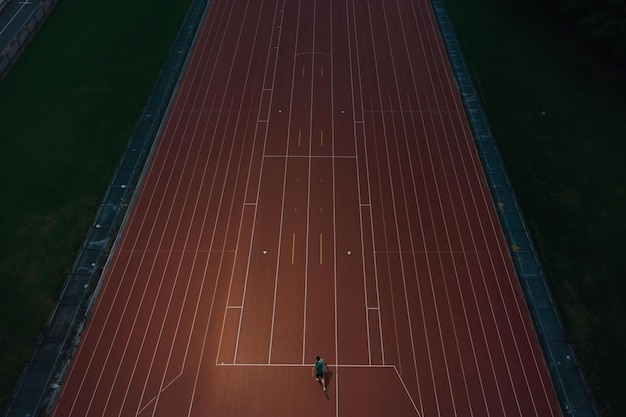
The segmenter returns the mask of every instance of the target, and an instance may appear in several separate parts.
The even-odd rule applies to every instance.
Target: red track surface
[[[560,412],[499,226],[428,0],[257,0],[253,1],[213,0],[129,217],[105,272],[104,283],[53,415],[62,416],[559,416]],[[330,365],[328,393],[324,394],[310,374],[315,355],[322,355]]]

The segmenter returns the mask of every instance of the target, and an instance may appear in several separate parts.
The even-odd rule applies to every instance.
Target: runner
[[[321,357],[317,355],[312,371],[315,375],[315,379],[317,382],[321,382],[324,392],[326,392],[325,373],[326,368],[327,370],[327,365]]]

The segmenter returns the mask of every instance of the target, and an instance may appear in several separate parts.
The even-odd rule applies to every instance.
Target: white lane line
[[[236,126],[233,134],[232,143],[234,144],[239,126],[240,116],[243,112],[243,104],[245,100],[245,95],[250,77],[251,70],[256,54],[255,50],[257,42],[262,15],[259,11],[258,15],[254,39],[252,47],[252,51],[249,55],[249,62],[247,70],[245,83],[243,89]],[[245,203],[242,207],[238,230],[235,253],[240,253],[239,249],[243,225]],[[217,362],[221,352],[222,341],[226,320],[226,314],[224,314],[215,361]],[[235,258],[232,268],[226,300],[227,304],[230,298],[236,262]],[[243,154],[246,148],[242,145],[241,149],[235,182],[236,185],[239,180],[239,175],[241,171],[241,166]],[[252,158],[250,158],[245,186],[244,199],[247,192],[250,182],[250,167],[252,163]],[[233,209],[235,193],[233,193],[230,210],[228,212],[227,231],[229,228]],[[258,124],[255,128],[254,138],[252,146],[252,153],[256,140],[256,133],[258,129]],[[263,98],[262,91],[259,95],[259,104]],[[268,64],[269,54],[266,54],[266,69]],[[248,241],[249,246],[247,251],[250,251],[252,241]],[[260,8],[262,10],[265,2],[262,2]],[[238,319],[241,320],[242,310]],[[226,310],[231,307],[226,304]],[[243,310],[243,305],[238,307]],[[276,18],[275,12],[273,24]],[[231,146],[231,159],[232,157],[232,148]],[[251,101],[250,106],[253,106]]]
[[[252,253],[252,242],[248,254],[242,301],[242,310],[245,306],[245,302],[247,294],[247,286],[250,268]],[[236,363],[240,336],[243,313],[243,309],[238,325],[233,362]],[[275,58],[274,67],[272,77],[272,93],[271,93],[269,106],[270,110],[273,100],[273,87],[275,83],[277,71],[278,53]],[[258,203],[260,193],[261,181],[264,165],[264,160],[262,157],[259,173],[259,180],[257,185],[256,200]],[[269,122],[265,127],[264,141],[262,154],[264,155],[266,150],[268,136]],[[258,210],[258,206],[255,207],[252,229],[254,234],[254,232],[256,225]],[[283,33],[281,29],[278,36],[277,44],[280,45]],[[278,12],[282,13],[285,5],[285,0],[283,0],[282,9]],[[284,14],[281,14],[281,27],[282,23]],[[268,67],[266,66],[265,76],[267,76]],[[251,242],[254,238],[253,235]],[[271,45],[274,42],[270,42]]]
[[[162,393],[163,387],[169,366],[169,361],[171,357],[173,347],[173,343],[172,343],[168,357],[168,363],[165,369],[161,378],[161,382],[157,394],[152,414],[154,415],[156,412],[161,393]],[[233,67],[231,63],[231,68],[227,82],[224,91],[224,95],[220,107],[223,110],[226,103],[226,93],[231,80],[233,71],[232,72]],[[146,390],[148,383],[149,378],[146,378],[138,406],[140,406],[144,396],[145,396]],[[224,192],[225,184],[224,180],[223,184],[218,207],[220,212],[221,211]],[[148,375],[152,374],[152,367],[154,363],[156,356],[156,349],[154,349],[151,365],[150,366]],[[200,122],[198,119],[194,132],[191,135],[192,138],[197,137],[197,127]],[[234,52],[233,53],[233,62],[235,59],[239,46],[239,38]],[[206,89],[204,95],[202,105],[204,105],[208,96],[209,89]],[[221,156],[223,151],[223,145],[225,141],[222,141],[219,151],[219,155],[218,159],[221,160]],[[213,249],[213,245],[216,227],[214,227],[211,242],[211,250]],[[213,183],[211,187],[211,194],[212,196],[215,184],[215,178],[217,175],[217,169],[215,177],[214,175]],[[218,119],[215,125],[216,130],[218,124],[222,114],[221,110],[218,114]],[[231,100],[226,109],[231,109],[234,99],[232,95]],[[233,112],[227,112],[227,124]],[[221,271],[223,256],[223,251],[220,260],[220,269]],[[230,166],[230,158],[226,169],[228,172],[228,167]],[[180,181],[182,181],[183,176],[181,171],[180,176]],[[247,7],[244,12],[244,19],[247,12]],[[217,54],[221,51],[221,44]],[[213,147],[213,143],[211,143],[211,150]],[[195,165],[193,172],[195,176]],[[174,293],[170,294],[170,300],[173,294]],[[205,161],[205,170],[206,168],[206,159]],[[148,328],[147,326],[146,331],[147,335]],[[231,153],[232,151],[232,143],[231,145]],[[202,218],[206,219],[206,215]],[[224,135],[227,134],[225,130]],[[182,133],[185,135],[186,131]],[[168,265],[169,263],[169,257],[168,259]],[[178,377],[174,377],[174,381],[175,379]],[[162,326],[165,324],[163,322]],[[214,73],[213,71],[212,77]],[[191,146],[189,150],[191,150]],[[199,155],[199,151],[197,155]],[[230,15],[229,20],[230,22]],[[215,66],[214,69],[215,72]],[[215,101],[215,95],[214,98]],[[189,118],[188,121],[189,124]],[[182,257],[181,260],[182,263]],[[180,315],[179,318],[180,321]]]

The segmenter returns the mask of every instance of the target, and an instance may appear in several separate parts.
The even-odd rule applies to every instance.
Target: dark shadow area
[[[324,376],[327,389],[330,387],[332,378],[333,376],[333,372],[328,370],[324,373]]]
[[[331,371],[325,371],[324,373],[324,377],[325,383],[327,390],[328,390],[331,384],[331,381],[333,376],[333,372]],[[323,388],[322,381],[320,380],[316,382]]]

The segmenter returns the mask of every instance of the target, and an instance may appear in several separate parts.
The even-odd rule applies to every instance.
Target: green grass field
[[[608,78],[563,44],[529,1],[447,0],[448,8],[488,116],[562,314],[600,405],[612,416],[626,415],[626,407],[620,402],[626,392],[626,287],[625,190],[626,122],[626,83]],[[185,13],[191,0],[82,1],[63,0],[11,74],[0,85],[0,175],[3,192],[0,216],[0,405],[2,409],[30,355],[83,239]]]
[[[626,416],[623,399],[626,394],[626,224],[626,81],[608,76],[609,72],[563,40],[532,1],[462,0],[445,0],[465,57],[487,113],[494,135],[502,154],[553,292],[565,322],[570,340],[575,346],[599,405],[609,416]]]
[[[191,0],[136,0],[131,2],[119,0],[94,1],[64,0],[59,2],[49,19],[10,74],[0,85],[0,170],[2,201],[0,214],[0,411],[4,408],[48,318],[55,300],[69,271],[114,171],[190,4]]]

